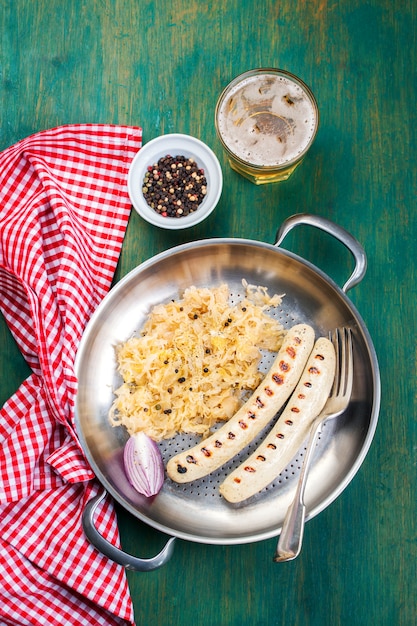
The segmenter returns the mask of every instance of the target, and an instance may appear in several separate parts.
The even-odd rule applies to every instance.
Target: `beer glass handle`
[[[312,214],[304,213],[300,213],[291,216],[284,221],[277,232],[276,239],[274,245],[279,247],[286,236],[292,229],[299,225],[309,225],[317,228],[331,235],[347,247],[355,259],[355,267],[351,275],[344,285],[342,289],[345,293],[350,289],[360,283],[365,275],[367,268],[367,259],[366,254],[362,246],[347,230],[324,217]]]

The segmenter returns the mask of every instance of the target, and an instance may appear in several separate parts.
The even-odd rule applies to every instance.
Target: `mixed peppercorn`
[[[186,216],[197,210],[207,192],[207,181],[203,169],[199,168],[197,164],[193,158],[180,155],[173,157],[167,154],[152,165],[148,166],[143,182],[142,191],[147,204],[163,217],[172,217],[177,218]]]

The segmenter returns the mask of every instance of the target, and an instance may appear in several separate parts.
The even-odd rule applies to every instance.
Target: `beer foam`
[[[225,144],[232,153],[242,160],[253,165],[269,167],[284,165],[297,159],[308,147],[314,138],[318,122],[317,110],[308,93],[298,84],[285,76],[265,73],[265,74],[250,76],[233,86],[220,105],[217,119],[218,129]]]

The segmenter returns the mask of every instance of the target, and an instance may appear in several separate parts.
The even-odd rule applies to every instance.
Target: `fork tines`
[[[344,327],[337,327],[333,332],[329,331],[329,339],[333,342],[335,350],[336,358],[335,377],[330,395],[349,394],[351,393],[353,378],[353,350],[352,329]]]

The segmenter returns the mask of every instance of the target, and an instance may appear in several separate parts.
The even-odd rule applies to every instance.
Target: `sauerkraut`
[[[228,284],[212,288],[187,288],[180,299],[153,307],[140,333],[116,347],[117,364],[123,383],[115,392],[115,398],[109,416],[113,426],[124,425],[130,434],[142,431],[156,441],[185,433],[207,436],[215,423],[229,419],[240,407],[246,395],[258,386],[263,377],[258,368],[263,350],[277,352],[281,346],[284,333],[282,325],[268,313],[269,308],[280,306],[282,295],[269,296],[266,288],[252,285],[243,280],[244,296],[234,304],[230,304]]]

